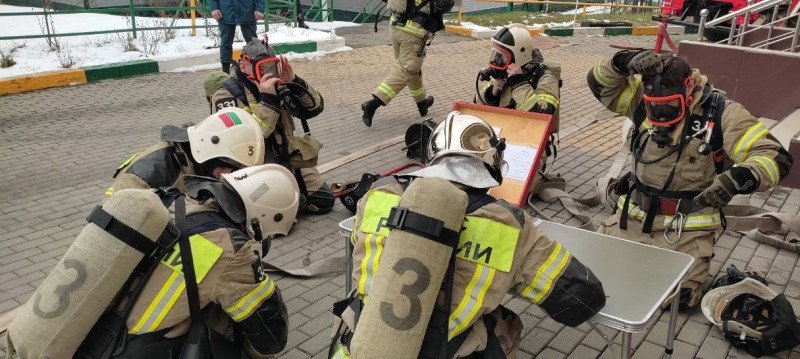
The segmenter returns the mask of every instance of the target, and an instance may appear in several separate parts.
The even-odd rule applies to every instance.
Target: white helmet
[[[261,128],[253,116],[240,108],[230,107],[209,116],[198,124],[188,128],[187,132],[191,149],[191,154],[195,161],[202,163],[212,159],[228,160],[238,167],[244,167],[258,165],[264,163],[265,144]]]
[[[265,238],[277,234],[287,235],[293,224],[299,207],[299,187],[295,178],[289,170],[282,166],[275,164],[262,165],[244,168],[231,173],[222,174],[223,179],[238,193],[245,207],[248,231],[252,235],[252,228],[250,224],[253,219],[258,219],[262,234]]]
[[[452,111],[445,120],[438,124],[430,136],[425,156],[425,163],[430,166],[436,160],[445,156],[457,155],[475,157],[481,160],[491,172],[492,176],[498,183],[502,181],[502,170],[505,164],[503,159],[504,141],[498,137],[493,128],[485,121],[473,115],[463,114],[458,111]]]
[[[507,69],[509,64],[513,63],[522,66],[532,61],[534,48],[532,38],[529,29],[524,24],[511,24],[500,29],[491,39],[493,51],[489,62],[490,66],[499,70],[503,70]]]

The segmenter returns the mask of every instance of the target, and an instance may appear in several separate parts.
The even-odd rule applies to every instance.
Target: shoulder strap
[[[211,211],[201,212],[187,214],[186,217],[188,231],[188,235],[192,235],[210,231],[222,228],[235,229],[239,229],[238,226],[229,219],[219,213]]]
[[[243,86],[236,78],[230,77],[222,83],[222,86],[233,96],[238,100],[242,101],[246,106],[249,106],[249,102],[245,94]]]
[[[185,196],[181,196],[175,201],[176,217],[176,224],[180,232],[179,244],[182,267],[186,289],[191,321],[191,324],[187,338],[180,355],[181,359],[207,358],[210,352],[207,331],[202,319],[201,312],[199,294],[189,238],[189,234],[186,217],[185,200]]]

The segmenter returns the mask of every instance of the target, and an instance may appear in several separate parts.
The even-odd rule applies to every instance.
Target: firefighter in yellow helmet
[[[261,263],[271,236],[278,234],[286,235],[295,218],[299,203],[298,186],[292,174],[281,165],[269,164],[242,169],[221,175],[221,180],[197,176],[187,176],[185,181],[189,198],[186,202],[186,221],[191,245],[200,303],[204,320],[211,334],[211,345],[216,357],[239,357],[241,352],[252,358],[265,358],[279,353],[286,346],[288,330],[288,314],[280,292],[275,283],[264,273]],[[177,247],[163,259],[149,277],[125,322],[128,332],[120,357],[156,359],[165,358],[177,358],[186,340],[186,333],[190,325],[190,312],[181,267],[181,254]]]
[[[716,89],[698,69],[692,69],[685,60],[668,53],[659,55],[650,50],[623,50],[595,66],[588,74],[588,83],[595,97],[610,110],[626,116],[634,122],[634,129],[630,146],[634,158],[632,170],[621,179],[615,191],[620,195],[615,214],[605,221],[599,231],[614,236],[686,253],[696,259],[681,292],[681,305],[691,307],[699,303],[702,293],[701,287],[708,278],[715,233],[724,230],[720,211],[735,195],[767,190],[775,187],[788,174],[792,164],[792,158],[765,126],[738,103],[727,99],[724,93]]]
[[[301,189],[301,212],[320,214],[330,212],[335,202],[334,195],[316,168],[319,152],[323,144],[311,136],[307,121],[319,115],[325,109],[322,95],[307,82],[295,73],[289,61],[277,53],[266,41],[253,39],[243,47],[241,60],[228,78],[217,86],[210,99],[213,113],[231,107],[241,108],[252,114],[262,127],[266,148],[265,163],[277,163],[286,167],[295,174]],[[296,133],[295,117],[300,121],[302,133]]]
[[[112,186],[107,189],[104,198],[108,198],[116,191],[128,188],[146,189],[151,188],[175,187],[184,192],[183,175],[194,174],[216,178],[225,173],[249,166],[263,164],[265,148],[261,128],[255,119],[245,111],[235,107],[209,116],[200,123],[188,127],[168,125],[162,128],[160,142],[134,154],[117,168]]]
[[[425,116],[434,102],[433,96],[428,95],[422,79],[422,67],[426,54],[426,47],[429,39],[432,39],[436,32],[444,29],[442,17],[444,13],[449,12],[453,5],[452,0],[386,0],[387,6],[391,13],[390,22],[390,38],[394,53],[395,62],[390,72],[372,93],[372,98],[362,104],[362,120],[367,127],[371,127],[374,115],[379,107],[387,105],[407,86],[416,104],[420,115]]]
[[[469,357],[478,353],[490,358],[503,357],[514,358],[521,341],[522,323],[517,314],[501,305],[506,294],[510,292],[539,306],[555,320],[566,325],[577,326],[593,316],[606,303],[602,285],[592,272],[571,255],[568,250],[543,235],[524,211],[504,201],[493,198],[487,192],[502,181],[504,140],[498,138],[491,126],[476,116],[452,112],[432,133],[426,152],[427,167],[403,177],[390,178],[378,183],[359,201],[352,238],[354,271],[351,275],[356,286],[352,297],[334,305],[334,312],[342,319],[333,326],[338,329],[330,351],[330,358],[349,358],[351,339],[365,301],[370,295],[375,275],[381,264],[381,254],[390,229],[385,225],[393,206],[397,206],[410,179],[421,177],[435,177],[448,180],[466,192],[468,205],[456,253],[452,283],[443,283],[443,288],[451,287],[451,302],[444,304],[445,312],[434,311],[427,332],[445,335],[426,334],[420,353],[438,353],[446,346],[447,358]],[[402,353],[410,358],[417,355],[413,353]]]

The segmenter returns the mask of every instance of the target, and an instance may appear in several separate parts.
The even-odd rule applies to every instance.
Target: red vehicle
[[[709,11],[707,21],[714,19],[739,10],[747,6],[747,0],[665,0],[660,16],[654,16],[654,20],[660,21],[662,16],[669,18],[668,22],[675,24],[698,28],[700,20],[700,11],[705,8]],[[707,39],[717,41],[727,37],[730,30],[731,23],[729,21],[713,27],[706,28],[704,34]],[[770,22],[772,15],[772,8],[751,14],[748,20],[748,24],[758,24]],[[791,0],[790,4],[780,5],[778,14],[779,18],[796,14],[800,8],[799,0]],[[795,27],[796,17],[789,20],[787,24],[778,24],[778,26]],[[742,25],[745,20],[743,14],[735,19],[737,25]],[[755,0],[756,3],[762,0]]]

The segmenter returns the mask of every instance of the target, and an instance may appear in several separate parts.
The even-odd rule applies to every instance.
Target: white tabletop
[[[686,254],[637,243],[552,222],[536,219],[536,225],[551,239],[559,242],[570,251],[572,255],[593,271],[602,283],[607,297],[606,305],[593,320],[610,327],[630,332],[644,331],[655,317],[660,305],[673,291],[690,268],[694,259]],[[340,228],[349,235],[355,221],[352,217],[340,222]]]

